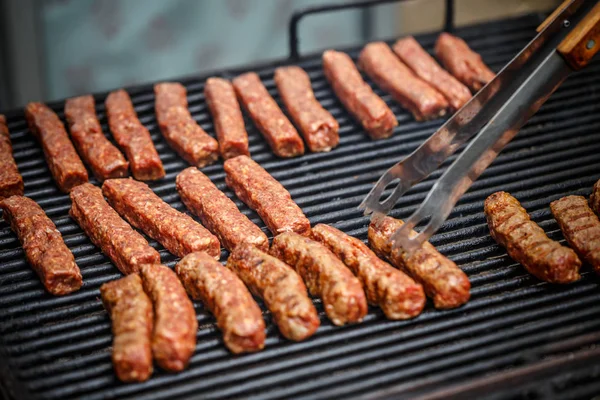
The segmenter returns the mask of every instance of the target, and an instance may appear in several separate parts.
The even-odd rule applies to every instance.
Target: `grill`
[[[579,282],[566,286],[553,286],[533,279],[490,238],[482,211],[484,198],[496,190],[513,192],[552,238],[564,240],[547,207],[551,201],[569,193],[587,195],[600,175],[600,61],[568,79],[463,197],[442,229],[432,239],[432,243],[462,267],[472,280],[472,300],[462,308],[437,312],[429,302],[421,316],[411,321],[387,321],[379,309],[372,308],[362,324],[335,328],[326,318],[318,298],[314,300],[323,324],[313,338],[298,344],[280,338],[268,312],[264,313],[268,328],[265,351],[234,357],[224,348],[213,317],[195,302],[199,324],[197,348],[187,371],[173,375],[157,370],[149,381],[139,384],[121,384],[114,376],[110,359],[111,341],[110,320],[99,299],[100,284],[121,277],[118,271],[68,216],[69,198],[55,187],[39,147],[28,132],[21,109],[7,114],[17,162],[25,181],[25,194],[38,202],[53,219],[76,258],[85,280],[81,291],[58,299],[47,294],[28,265],[16,237],[5,222],[0,223],[0,347],[2,392],[6,398],[65,399],[84,397],[91,400],[108,398],[169,399],[192,397],[281,399],[285,398],[394,397],[442,398],[495,393],[493,398],[587,398],[600,391],[600,299],[599,280],[587,265]],[[340,122],[341,145],[330,153],[310,153],[300,158],[277,160],[250,121],[247,125],[252,156],[288,189],[313,223],[329,223],[365,241],[368,221],[356,207],[384,170],[412,151],[441,125],[442,120],[417,123],[387,95],[375,89],[393,109],[400,123],[392,139],[371,141],[337,101],[322,74],[319,54],[295,59],[310,75],[317,98]],[[530,15],[456,30],[497,71],[531,39],[543,15]],[[188,165],[166,145],[155,122],[152,85],[128,88],[141,121],[149,128],[167,172],[166,178],[150,186],[177,210],[185,210],[175,190],[175,176]],[[202,93],[206,76],[183,79],[194,118],[209,132],[215,132]],[[391,215],[406,218],[421,201],[442,171],[438,171],[403,197]],[[266,231],[263,222],[226,188],[221,161],[202,170],[237,203],[241,210]],[[254,67],[273,96],[278,99],[273,79],[274,68],[290,61]],[[103,103],[106,94],[96,95],[99,116],[104,129],[108,133]],[[166,264],[172,267],[177,260],[152,240]],[[437,34],[416,37],[430,52]],[[63,118],[63,101],[50,105]],[[219,72],[229,78],[243,70]],[[347,51],[356,59],[359,47]]]

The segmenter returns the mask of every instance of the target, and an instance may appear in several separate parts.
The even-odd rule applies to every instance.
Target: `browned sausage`
[[[591,194],[589,204],[590,202],[590,206],[595,213],[600,216],[600,180],[598,180],[594,186]]]
[[[320,325],[320,321],[315,308],[307,293],[307,289],[299,275],[288,265],[247,243],[242,243],[232,252],[227,262],[227,267],[234,271],[248,287],[253,294],[263,299],[282,335],[288,339],[296,341],[304,340],[314,334]]]
[[[150,299],[144,291],[139,274],[132,274],[123,278],[103,284],[100,289],[103,304],[109,313],[112,321],[113,342],[112,357],[113,366],[118,379],[124,382],[141,382],[147,380],[151,375],[153,371],[151,343],[154,321],[153,307]]]
[[[420,78],[439,91],[447,100],[451,107],[455,110],[460,109],[464,104],[470,100],[472,96],[468,88],[460,82],[440,66],[421,46],[412,36],[409,36],[398,40],[394,45],[393,50],[403,63],[404,63]]]
[[[489,82],[494,79],[495,75],[485,64],[480,55],[476,53],[460,38],[444,32],[439,35],[435,45],[435,50],[436,56],[450,73],[474,92],[478,91]]]
[[[4,218],[10,224],[13,231],[17,234],[29,263],[40,278],[47,291],[54,295],[64,295],[79,290],[82,285],[82,276],[73,256],[53,222],[47,216],[39,205],[29,198],[21,196],[12,196],[0,202],[0,206],[3,210]]]
[[[581,196],[567,196],[553,202],[550,205],[551,210],[570,246],[584,259],[594,268],[597,273],[600,273],[600,221],[589,206],[585,197]]]
[[[362,321],[368,310],[366,298],[360,282],[352,273],[334,254],[321,244],[310,239],[292,232],[286,232],[274,237],[270,254],[292,266],[302,277],[306,283],[311,295],[320,297],[323,302],[327,316],[336,325],[341,325]]]
[[[157,121],[164,137],[168,144],[187,162],[200,168],[213,163],[218,159],[218,142],[206,133],[195,121],[188,110],[187,92],[184,86],[178,83],[166,82],[154,85],[155,99],[155,106]]]
[[[510,257],[521,264],[533,275],[542,280],[552,283],[568,283],[580,279],[579,271],[581,263],[575,252],[569,248],[562,246],[557,242],[548,238],[542,228],[532,221],[526,211],[516,199],[507,192],[496,192],[485,200],[484,209],[491,235],[501,246],[505,247]]]
[[[239,99],[256,125],[267,141],[273,152],[276,156],[286,158],[298,156],[304,154],[304,146],[303,141],[294,127],[265,88],[257,74],[253,72],[249,72],[239,76],[233,80],[233,85]]]
[[[221,78],[212,77],[206,80],[204,91],[206,102],[212,115],[219,146],[221,156],[224,160],[240,155],[250,155],[248,147],[248,135],[245,128],[245,124],[239,104],[236,98],[235,91],[232,84],[228,81]]]
[[[24,189],[23,179],[19,172],[13,156],[12,147],[9,131],[6,122],[5,116],[0,113],[0,200],[15,195],[23,195]]]
[[[198,325],[194,308],[176,274],[166,266],[159,264],[146,264],[141,267],[141,275],[144,289],[153,302],[155,319],[152,341],[152,350],[154,358],[160,367],[169,371],[181,371],[186,367],[195,350]]]
[[[425,292],[433,301],[436,308],[445,309],[459,307],[468,301],[470,297],[470,282],[465,273],[453,262],[441,254],[429,242],[425,242],[422,247],[410,255],[400,249],[393,250],[392,235],[403,225],[403,221],[389,217],[374,217],[371,222],[368,233],[370,245],[377,255],[388,260],[395,266],[405,271],[424,286]],[[417,235],[413,230],[412,235]]]
[[[182,257],[189,253],[196,251],[205,251],[215,258],[220,257],[220,243],[216,237],[189,216],[174,209],[153,192],[145,183],[130,179],[111,179],[105,181],[102,187],[103,193],[113,208],[131,224],[159,242],[170,252],[177,256]]]
[[[359,56],[358,65],[382,89],[391,94],[394,99],[411,112],[417,121],[436,118],[446,115],[449,105],[445,98],[434,88],[418,77],[395,55],[387,44],[383,42],[373,42],[364,47]]]
[[[267,236],[241,212],[229,198],[214,185],[210,179],[196,168],[190,167],[181,172],[176,179],[176,188],[186,207],[199,217],[204,225],[217,236],[225,248],[231,251],[240,243],[248,242],[267,252],[269,245]]]
[[[120,217],[116,211],[108,205],[103,196],[101,189],[89,183],[75,187],[70,194],[72,205],[69,214],[77,222],[94,244],[106,254],[122,273],[126,275],[135,272],[139,272],[140,265],[152,263],[160,263],[160,254],[148,244],[147,240]]]
[[[139,120],[130,98],[127,92],[121,89],[110,93],[107,97],[105,101],[106,112],[110,129],[116,141],[125,152],[130,163],[131,170],[133,177],[139,180],[157,180],[165,176],[164,168],[155,147],[149,132]]]
[[[93,96],[88,95],[77,97],[66,100],[65,107],[65,116],[69,125],[71,137],[76,148],[85,162],[90,168],[97,180],[101,182],[106,179],[113,178],[120,178],[128,176],[128,170],[129,164],[125,159],[121,152],[105,137],[95,111],[95,102]]]
[[[318,224],[312,230],[312,237],[324,245],[343,261],[346,266],[358,277],[366,293],[369,303],[380,306],[388,319],[405,319],[412,318],[420,314],[424,307],[426,298],[422,286],[404,273],[381,260],[361,241],[348,235],[341,231],[328,225]]]
[[[196,300],[200,300],[215,317],[218,325],[223,334],[224,343],[231,352],[235,353],[254,352],[264,348],[265,334],[265,325],[261,310],[244,284],[233,272],[204,252],[195,252],[187,255],[176,265],[175,270],[190,296]]]
[[[40,143],[44,152],[45,158],[51,173],[59,189],[64,192],[68,192],[74,187],[88,181],[88,174],[81,160],[69,138],[63,124],[55,113],[48,107],[41,103],[30,103],[26,106],[25,114],[30,130]]]
[[[337,121],[328,111],[324,109],[315,97],[308,74],[302,68],[295,66],[288,66],[275,69],[274,79],[282,100],[292,119],[299,128],[311,152],[326,152],[337,146],[339,142],[339,125]]]
[[[383,100],[375,94],[369,85],[364,81],[352,60],[347,54],[327,49],[322,56],[324,74],[332,87],[337,97],[344,106],[363,127],[369,136],[373,139],[382,139],[392,136],[394,128],[398,125],[395,115]]]
[[[240,156],[227,160],[224,164],[227,185],[235,191],[237,197],[257,212],[273,234],[277,235],[283,232],[290,231],[305,235],[310,234],[310,222],[299,207],[292,199],[288,191],[263,168],[247,156]]]

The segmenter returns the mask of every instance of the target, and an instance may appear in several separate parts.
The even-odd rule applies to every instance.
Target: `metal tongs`
[[[372,218],[380,218],[392,209],[400,197],[414,185],[427,177],[472,136],[476,136],[435,184],[419,207],[392,236],[393,247],[408,252],[416,250],[442,226],[458,200],[528,120],[571,73],[586,66],[600,48],[600,2],[587,0],[566,0],[537,29],[538,34],[510,63],[422,145],[406,158],[393,166],[384,174],[359,206],[367,214],[373,213]],[[417,235],[411,234],[413,227],[428,218],[429,222]],[[385,200],[380,200],[387,186],[398,181],[397,185]]]

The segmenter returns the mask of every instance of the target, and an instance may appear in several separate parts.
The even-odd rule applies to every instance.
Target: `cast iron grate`
[[[147,383],[122,385],[114,377],[110,360],[110,321],[99,301],[99,285],[120,275],[68,216],[69,198],[57,190],[48,172],[41,150],[28,132],[21,110],[7,114],[18,165],[25,179],[26,195],[38,201],[58,226],[82,270],[85,285],[78,293],[59,299],[47,295],[26,262],[18,241],[5,222],[0,223],[0,350],[5,361],[0,368],[5,395],[14,398],[66,399],[80,397],[92,400],[106,398],[171,399],[195,396],[210,398],[330,398],[348,396],[424,395],[495,387],[500,398],[586,397],[600,389],[597,377],[600,366],[594,345],[600,341],[600,293],[598,279],[586,265],[581,282],[561,288],[538,282],[516,264],[490,238],[482,211],[483,198],[498,189],[513,192],[552,238],[563,239],[548,209],[549,202],[566,194],[588,194],[600,171],[600,62],[596,62],[566,82],[464,196],[441,231],[431,241],[465,270],[472,281],[472,301],[458,310],[438,312],[429,303],[422,315],[413,321],[388,321],[374,308],[362,324],[341,328],[333,327],[324,316],[319,302],[315,299],[323,325],[314,337],[302,343],[290,343],[279,336],[267,312],[268,336],[264,352],[232,357],[222,344],[212,317],[196,304],[200,327],[196,352],[187,371],[172,376],[158,370]],[[299,64],[310,74],[318,100],[341,122],[341,144],[332,152],[285,160],[275,158],[252,124],[248,124],[252,156],[288,188],[313,223],[329,223],[365,241],[367,221],[355,207],[385,169],[413,150],[442,124],[442,120],[418,123],[385,94],[400,123],[392,139],[371,142],[335,99],[322,73],[319,55],[301,58]],[[528,16],[458,29],[458,33],[497,71],[532,38],[541,16]],[[174,177],[187,165],[170,150],[159,133],[154,116],[152,86],[148,85],[129,89],[141,120],[151,131],[167,172],[166,178],[150,186],[179,211],[184,208],[174,188]],[[202,94],[204,76],[184,79],[193,115],[208,132],[214,132]],[[402,198],[392,215],[405,218],[414,210],[440,173],[436,173]],[[276,96],[272,70],[285,62],[255,67],[271,93]],[[203,169],[220,188],[233,197],[225,185],[221,162]],[[432,50],[436,34],[417,36],[428,50]],[[103,129],[107,130],[102,95],[96,96]],[[154,242],[168,266],[174,266],[175,259]],[[258,217],[236,200],[241,209],[266,231]],[[530,377],[526,383],[509,381],[511,376]],[[567,362],[587,360],[585,368]],[[51,105],[62,115],[63,102]],[[359,49],[348,50],[356,58]],[[229,70],[227,77],[242,72]]]

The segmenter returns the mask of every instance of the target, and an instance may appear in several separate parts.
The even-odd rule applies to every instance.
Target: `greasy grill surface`
[[[399,385],[392,393],[425,393],[458,384],[473,382],[488,375],[499,378],[521,369],[542,368],[541,376],[531,380],[539,384],[525,388],[499,384],[499,397],[545,397],[584,398],[600,390],[599,366],[546,372],[544,362],[556,362],[600,342],[600,292],[596,276],[585,265],[582,281],[562,288],[538,282],[517,265],[490,239],[482,210],[484,197],[497,190],[507,190],[517,197],[552,238],[563,240],[547,205],[564,194],[588,194],[600,171],[600,62],[596,62],[566,82],[464,196],[441,231],[431,241],[465,270],[472,282],[472,300],[464,307],[450,311],[436,311],[429,303],[421,316],[411,321],[387,321],[379,310],[373,308],[362,324],[341,328],[333,327],[325,317],[320,302],[315,300],[323,323],[314,338],[297,344],[282,339],[265,311],[268,328],[266,350],[252,355],[232,356],[223,346],[213,318],[196,302],[199,324],[197,349],[188,369],[174,376],[157,370],[148,383],[121,385],[114,376],[110,360],[110,321],[99,300],[99,285],[120,276],[118,270],[94,247],[68,215],[70,201],[54,187],[40,148],[28,132],[21,112],[8,113],[17,164],[24,178],[26,195],[38,201],[55,222],[75,256],[84,278],[84,286],[78,293],[60,298],[48,296],[27,264],[17,240],[5,222],[0,223],[0,354],[5,391],[13,397],[60,399],[83,397],[87,399],[115,398],[160,399],[198,396],[213,398],[332,398],[340,396],[371,396]],[[340,121],[340,146],[329,153],[314,153],[288,160],[276,159],[252,124],[248,123],[251,155],[285,185],[313,223],[329,223],[365,241],[368,220],[355,208],[384,170],[419,146],[443,121],[417,123],[387,95],[382,95],[399,118],[399,126],[391,139],[372,142],[336,101],[322,73],[318,55],[300,61],[311,77],[317,98]],[[496,72],[532,38],[540,17],[530,16],[461,29],[460,33]],[[174,188],[175,176],[187,166],[163,141],[156,123],[151,85],[129,90],[141,120],[150,130],[166,170],[166,178],[151,185],[160,196],[179,210],[185,210]],[[184,80],[193,116],[208,132],[214,132],[202,92],[205,77]],[[423,199],[440,170],[401,199],[392,215],[406,218]],[[233,198],[226,186],[221,162],[203,169],[217,185]],[[274,65],[256,68],[271,94],[276,94],[273,78]],[[153,241],[167,264],[173,267],[175,259]],[[107,132],[102,95],[98,96],[98,113]],[[263,223],[236,199],[236,204],[267,232]],[[431,51],[436,34],[418,37]],[[53,105],[62,117],[63,103]],[[349,53],[356,58],[358,48]]]

